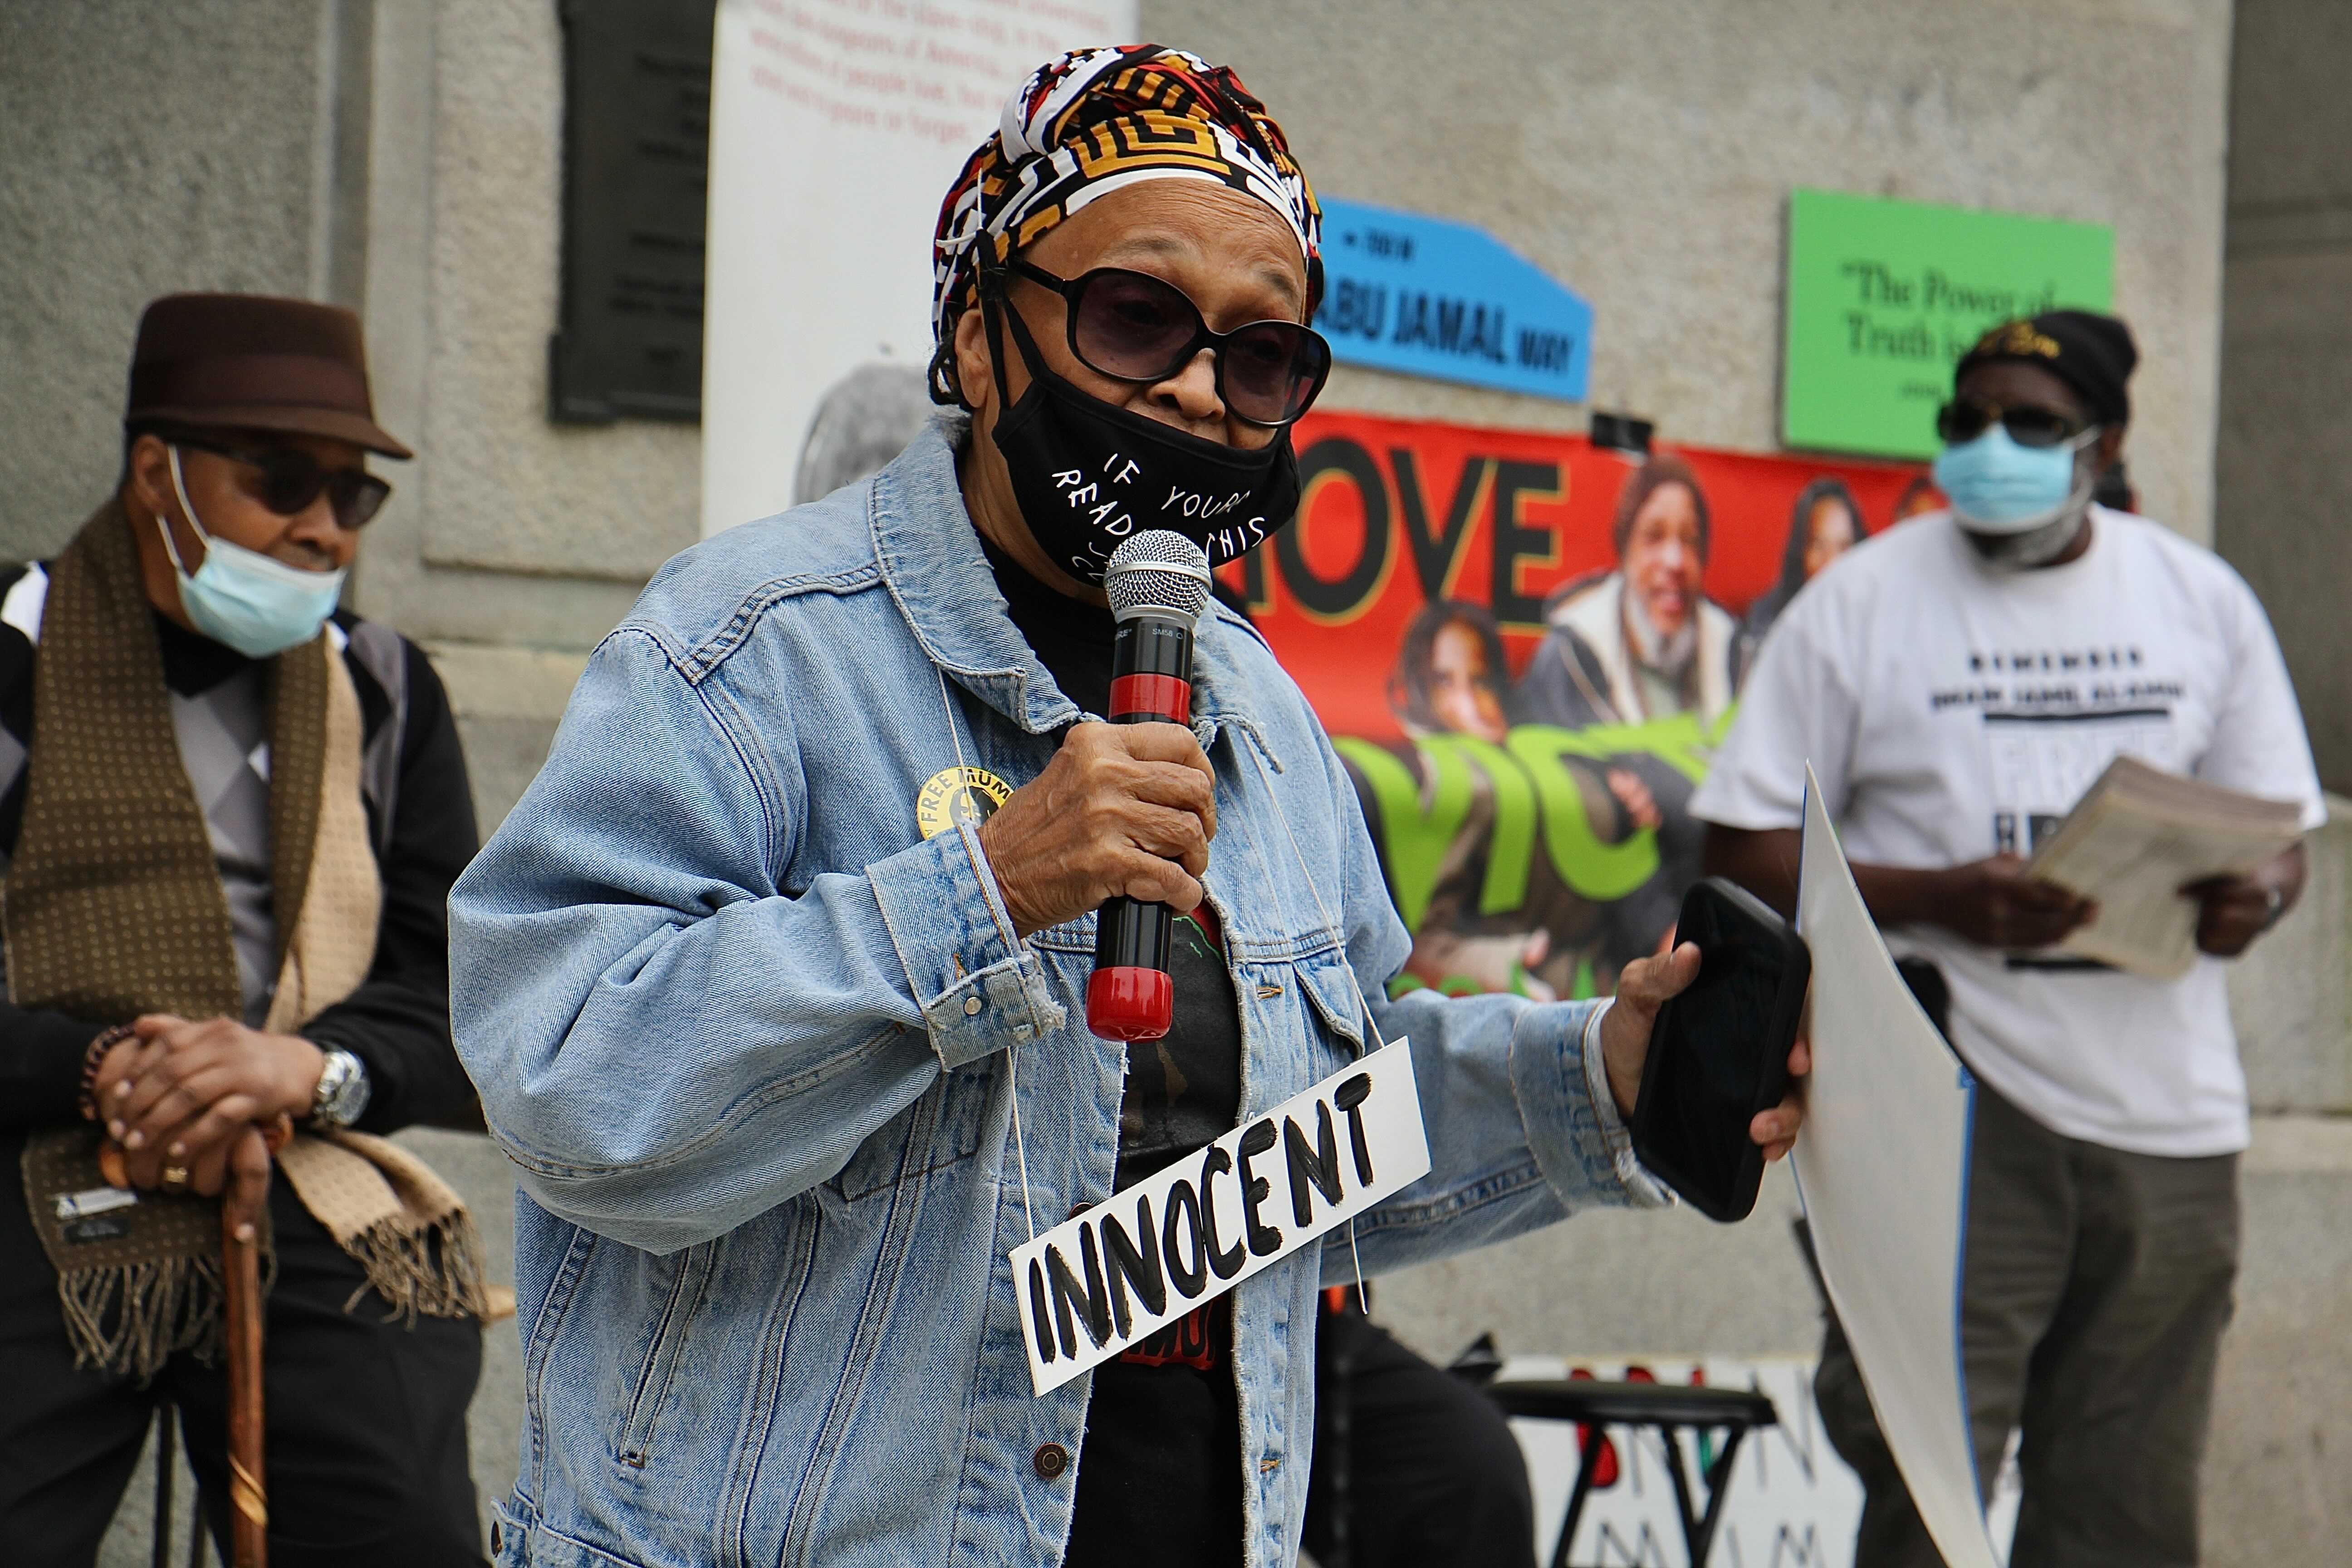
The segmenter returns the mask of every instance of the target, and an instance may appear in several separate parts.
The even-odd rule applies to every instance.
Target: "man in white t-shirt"
[[[2238,791],[2302,803],[2306,830],[2326,814],[2293,689],[2264,613],[2249,587],[2215,555],[2143,519],[2090,504],[2094,483],[2120,459],[2136,349],[2120,321],[2056,310],[1994,330],[1959,363],[1935,473],[1954,510],[1922,516],[1866,542],[1804,587],[1769,633],[1721,754],[1691,808],[1708,823],[1707,866],[1792,909],[1806,763],[1812,764],[1861,889],[1914,985],[1977,1078],[1961,1332],[1980,1484],[1989,1489],[2011,1430],[2021,1427],[2024,1489],[2012,1565],[2195,1563],[2198,1483],[2219,1337],[2231,1314],[2238,1237],[2236,1158],[2250,1138],[2246,1098],[2219,958],[2235,956],[2295,901],[2305,874],[2300,845],[2251,876],[2195,885],[2202,959],[2177,982],[2137,978],[2046,951],[2095,911],[2071,893],[2026,876],[2026,858],[2118,752]],[[1832,1321],[1817,1384],[1826,1426],[1867,1488],[1857,1568],[1938,1563],[1875,1428],[1843,1337]]]

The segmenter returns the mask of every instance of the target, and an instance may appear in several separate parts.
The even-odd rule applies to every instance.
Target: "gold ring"
[[[162,1186],[168,1190],[176,1191],[186,1187],[190,1181],[190,1171],[186,1166],[170,1165],[162,1170],[160,1179]]]

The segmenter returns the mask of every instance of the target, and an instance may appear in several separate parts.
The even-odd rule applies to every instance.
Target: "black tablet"
[[[1763,1152],[1748,1136],[1754,1115],[1777,1104],[1788,1089],[1788,1058],[1800,1026],[1810,977],[1810,952],[1790,925],[1759,899],[1728,881],[1710,877],[1691,887],[1683,903],[1675,940],[1699,948],[1702,967],[1695,983],[1663,1005],[1655,1021],[1631,1130],[1641,1163],[1702,1213],[1721,1223],[1743,1219],[1753,1210],[1762,1176]]]

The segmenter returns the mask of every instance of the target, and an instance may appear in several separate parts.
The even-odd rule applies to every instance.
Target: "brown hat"
[[[349,310],[302,300],[250,295],[190,293],[167,296],[151,302],[142,316],[130,376],[125,424],[130,427],[154,424],[290,432],[341,439],[394,458],[410,458],[414,453],[374,424],[360,320]]]

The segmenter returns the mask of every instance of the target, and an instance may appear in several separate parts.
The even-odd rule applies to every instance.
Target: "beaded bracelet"
[[[84,1120],[94,1121],[101,1120],[95,1096],[97,1079],[106,1058],[116,1046],[133,1037],[135,1031],[131,1024],[120,1024],[105,1030],[94,1037],[86,1050],[79,1089],[79,1110]]]

